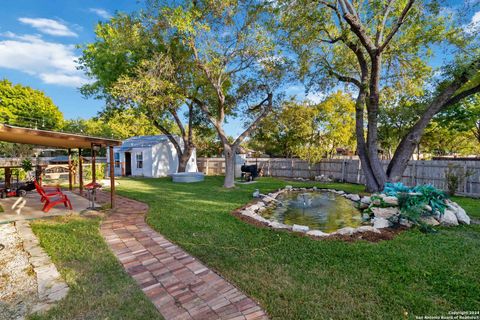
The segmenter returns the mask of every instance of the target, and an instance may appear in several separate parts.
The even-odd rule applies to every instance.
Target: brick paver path
[[[125,269],[135,280],[166,320],[201,319],[268,319],[265,313],[258,304],[241,292],[231,284],[190,255],[155,231],[146,224],[144,217],[148,209],[146,204],[123,197],[117,196],[116,201],[117,208],[105,219],[101,226],[101,232],[109,246],[123,265]],[[108,202],[108,194],[99,192],[97,199],[98,203]]]

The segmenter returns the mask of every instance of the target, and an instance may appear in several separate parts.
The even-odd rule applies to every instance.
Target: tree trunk
[[[379,191],[380,188],[376,181],[369,159],[365,140],[364,133],[364,115],[365,99],[366,95],[364,90],[360,89],[359,93],[356,100],[356,127],[357,151],[359,156],[366,181],[366,188],[368,192],[374,192]]]
[[[185,172],[189,161],[191,156],[193,152],[194,147],[192,146],[185,146],[182,154],[178,156],[179,159],[178,172]]]
[[[224,148],[225,168],[225,172],[224,187],[227,188],[233,188],[234,186],[235,161],[235,153],[236,149],[232,148],[232,146],[228,144],[224,144]]]
[[[367,136],[367,153],[371,169],[377,185],[375,192],[382,190],[386,180],[386,175],[382,165],[378,156],[378,121],[379,99],[379,87],[381,64],[381,53],[371,56],[371,70],[369,92],[367,100],[368,121]]]

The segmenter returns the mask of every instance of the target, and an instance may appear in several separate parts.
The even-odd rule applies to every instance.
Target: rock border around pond
[[[353,193],[347,193],[341,190],[319,188],[315,187],[309,188],[295,188],[291,186],[286,186],[285,188],[264,195],[256,201],[237,211],[242,216],[251,219],[262,225],[268,226],[273,229],[290,231],[305,234],[313,237],[324,238],[332,236],[350,236],[367,232],[380,234],[382,229],[393,227],[396,221],[398,225],[409,228],[413,226],[411,222],[400,217],[400,211],[398,205],[398,198],[384,194],[373,194],[370,196],[363,196]],[[289,225],[267,219],[261,216],[260,213],[270,208],[274,208],[277,197],[281,194],[287,192],[299,192],[305,192],[331,192],[344,197],[356,203],[363,217],[365,224],[359,227],[354,228],[350,227],[345,227],[331,233],[326,233],[320,230],[311,229],[307,226],[301,225]],[[433,214],[430,216],[422,218],[422,221],[432,226],[440,225],[447,226],[455,226],[461,224],[470,224],[470,219],[463,208],[456,203],[450,200],[446,200],[447,207],[443,214]],[[431,208],[426,208],[431,211]]]

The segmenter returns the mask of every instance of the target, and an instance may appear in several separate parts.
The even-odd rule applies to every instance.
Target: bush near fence
[[[312,166],[310,170],[307,162],[299,159],[273,158],[247,158],[247,165],[256,164],[263,169],[264,176],[292,178],[309,178],[313,176],[324,175],[329,177],[337,181],[360,184],[364,184],[365,180],[359,159],[326,159]],[[426,160],[424,161],[410,161],[403,175],[401,182],[409,186],[424,184],[431,184],[436,187],[446,191],[447,189],[445,174],[449,164],[462,167],[466,171],[472,172],[457,189],[457,193],[470,196],[480,197],[480,161],[458,161],[436,160]],[[224,158],[197,158],[197,165],[200,171],[208,175],[223,175],[225,171]],[[382,163],[385,169],[388,166],[389,160],[383,160]]]

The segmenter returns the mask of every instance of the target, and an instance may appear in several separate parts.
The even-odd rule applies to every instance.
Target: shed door
[[[131,176],[132,172],[131,165],[131,153],[129,152],[125,152],[125,175],[127,176]]]

